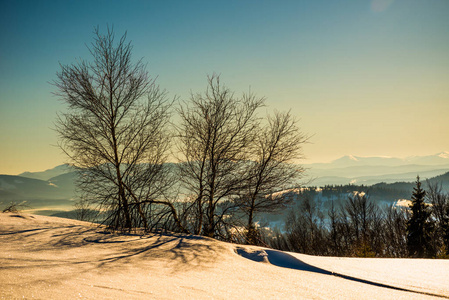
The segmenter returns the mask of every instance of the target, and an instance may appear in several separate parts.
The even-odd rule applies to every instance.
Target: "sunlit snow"
[[[161,235],[155,234],[143,236],[110,234],[103,229],[83,222],[59,218],[24,214],[2,213],[0,217],[0,298],[13,299],[19,298],[62,299],[86,298],[91,299],[419,299],[449,297],[449,260],[413,259],[388,259],[319,257],[285,252],[259,247],[231,244],[193,235],[169,234]]]

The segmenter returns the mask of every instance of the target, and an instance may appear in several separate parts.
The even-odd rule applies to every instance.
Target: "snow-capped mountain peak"
[[[438,157],[446,159],[449,159],[449,151],[444,151],[438,154],[437,155]]]
[[[358,158],[352,155],[349,155],[348,157],[349,159],[354,161],[358,161]]]

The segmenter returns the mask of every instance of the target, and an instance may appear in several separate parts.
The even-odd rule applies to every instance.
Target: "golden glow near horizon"
[[[365,1],[284,1],[277,3],[270,1],[228,1],[224,4],[217,3],[176,1],[176,5],[143,1],[117,1],[105,8],[100,1],[58,2],[6,2],[0,13],[0,123],[0,174],[18,174],[25,171],[40,171],[65,163],[65,157],[57,147],[56,133],[51,130],[57,113],[66,109],[51,93],[55,90],[50,84],[59,68],[58,63],[69,64],[79,58],[90,59],[85,45],[92,41],[92,30],[95,25],[105,29],[107,24],[113,24],[118,35],[126,31],[134,47],[134,58],[148,62],[148,70],[171,95],[187,101],[190,91],[201,92],[206,88],[206,74],[220,73],[224,83],[238,94],[249,90],[267,98],[267,111],[291,109],[304,132],[313,136],[303,150],[307,159],[299,163],[327,162],[345,155],[406,157],[416,155],[430,155],[449,150],[449,17],[449,0],[419,1],[372,0]]]

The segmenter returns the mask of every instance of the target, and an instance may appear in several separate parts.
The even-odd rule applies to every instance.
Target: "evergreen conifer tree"
[[[412,196],[411,212],[411,216],[407,223],[407,246],[410,256],[415,257],[430,257],[434,256],[434,252],[432,248],[431,237],[431,233],[433,230],[433,225],[430,219],[431,212],[428,209],[428,205],[424,201],[426,193],[421,187],[421,183],[418,175]]]

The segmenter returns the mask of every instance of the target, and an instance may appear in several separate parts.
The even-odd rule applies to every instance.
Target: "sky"
[[[134,60],[143,58],[149,72],[169,94],[187,100],[191,92],[205,91],[207,74],[219,73],[222,82],[238,94],[249,90],[267,98],[266,112],[291,110],[303,132],[312,137],[304,147],[305,159],[299,163],[327,162],[345,155],[402,157],[435,154],[449,149],[449,0],[424,0],[258,1],[208,1],[204,0],[130,1],[84,1],[0,0],[0,174],[18,174],[25,171],[41,171],[66,162],[66,158],[57,146],[57,135],[53,129],[57,113],[65,111],[66,107],[53,93],[56,89],[51,84],[62,64],[70,64],[80,60],[91,60],[86,46],[92,42],[94,28],[98,26],[103,33],[110,25],[119,37],[126,32],[133,46]]]

